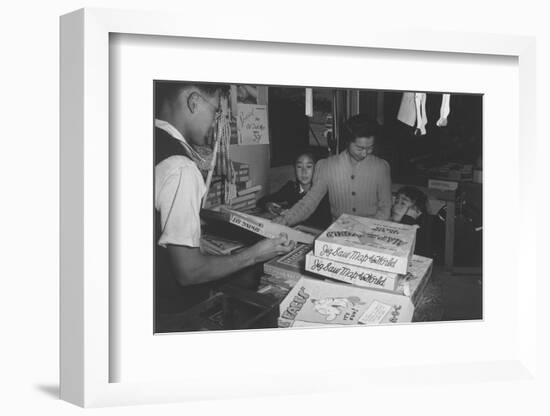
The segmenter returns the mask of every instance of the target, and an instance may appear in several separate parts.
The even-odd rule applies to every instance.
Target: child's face
[[[392,215],[401,217],[411,211],[414,204],[410,198],[403,194],[397,194],[394,202],[392,206]]]
[[[407,215],[415,219],[421,216],[422,212],[418,208],[413,200],[407,196],[403,194],[397,194],[393,203],[392,208],[392,219],[400,221],[403,216]]]
[[[305,155],[301,155],[297,160],[295,166],[295,173],[297,181],[302,185],[310,185],[312,181],[313,173],[315,165],[313,161],[310,156]]]
[[[394,207],[405,207],[407,208],[413,205],[413,201],[410,198],[403,194],[398,194],[396,197],[394,204]]]

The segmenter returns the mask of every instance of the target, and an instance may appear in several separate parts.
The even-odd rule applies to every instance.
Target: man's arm
[[[384,160],[382,160],[382,165],[379,173],[379,177],[377,185],[377,211],[374,218],[385,220],[389,220],[391,215],[392,198],[391,185],[391,173],[389,164]]]
[[[290,251],[294,245],[284,236],[273,239],[266,239],[239,253],[231,256],[210,256],[200,253],[200,201],[204,191],[200,174],[196,168],[186,163],[185,159],[171,158],[156,166],[157,192],[155,200],[156,208],[160,212],[161,226],[161,233],[158,244],[166,248],[178,282],[183,285],[187,285],[207,282],[227,276],[240,269]],[[162,170],[168,167],[164,175]]]
[[[167,249],[176,278],[180,285],[185,286],[213,281],[227,276],[239,270],[257,263],[266,261],[278,255],[285,254],[294,248],[294,243],[289,241],[284,235],[278,238],[262,240],[253,246],[233,255],[224,256],[206,255],[200,252],[199,247],[190,247],[178,245],[167,245]]]
[[[322,160],[317,163],[313,181],[313,185],[309,192],[290,209],[274,221],[280,223],[288,225],[295,225],[307,219],[316,209],[320,202],[327,192],[328,188],[327,167],[327,160]]]

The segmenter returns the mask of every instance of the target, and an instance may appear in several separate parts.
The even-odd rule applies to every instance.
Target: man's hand
[[[183,286],[191,285],[213,281],[227,276],[246,267],[260,262],[264,262],[276,256],[283,255],[294,249],[295,245],[294,241],[289,241],[286,234],[281,234],[281,236],[273,239],[265,239],[250,247],[236,254],[225,256],[205,255],[200,252],[199,248],[175,245],[168,245],[167,249],[175,272],[177,281]]]
[[[282,233],[280,237],[272,239],[268,238],[261,241],[252,246],[251,249],[254,253],[254,258],[255,262],[264,262],[276,256],[282,255],[287,253],[295,248],[295,242],[288,239],[286,234]]]

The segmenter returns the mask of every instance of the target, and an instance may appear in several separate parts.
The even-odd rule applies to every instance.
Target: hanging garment
[[[416,124],[415,135],[425,135],[426,133],[427,116],[426,115],[426,93],[415,93],[415,98],[416,120]]]
[[[405,92],[403,95],[397,117],[400,121],[412,127],[415,127],[415,135],[419,134],[424,135],[426,134],[426,126],[427,122],[426,109],[426,93],[419,93]]]
[[[400,121],[409,126],[414,127],[416,119],[415,93],[409,92],[404,92],[402,96],[401,103],[398,111],[397,118]]]
[[[443,94],[442,97],[442,101],[440,111],[440,116],[436,124],[439,127],[443,127],[447,126],[448,121],[447,119],[450,113],[450,94]]]
[[[425,135],[428,121],[426,110],[427,93],[417,93],[405,92],[403,94],[397,116],[397,119],[405,124],[415,128],[415,135]],[[442,100],[439,114],[439,118],[435,124],[439,127],[446,127],[448,122],[448,117],[450,113],[450,94],[442,94]]]
[[[305,91],[305,115],[308,117],[313,117],[313,93],[312,88],[306,88]]]

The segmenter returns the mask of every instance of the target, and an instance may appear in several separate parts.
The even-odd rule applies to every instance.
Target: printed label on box
[[[380,302],[375,300],[372,303],[364,313],[359,319],[359,322],[366,325],[373,324],[379,324],[390,310],[391,310],[391,306]]]
[[[329,259],[368,268],[403,274],[407,273],[407,267],[415,248],[417,226],[401,224],[392,222],[343,214],[322,234],[315,241],[314,253],[317,257]]]
[[[344,263],[314,256],[313,252],[309,252],[306,257],[306,263],[305,268],[307,271],[356,285],[365,287],[391,291],[395,291],[399,277],[399,274],[366,268]]]

